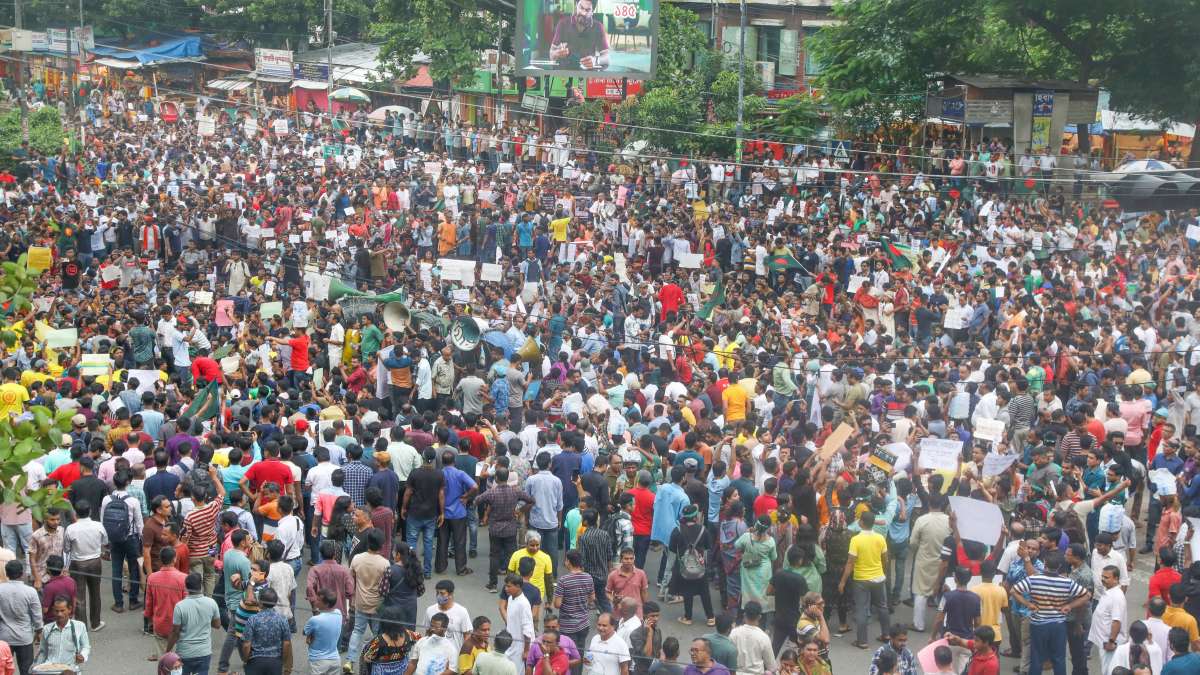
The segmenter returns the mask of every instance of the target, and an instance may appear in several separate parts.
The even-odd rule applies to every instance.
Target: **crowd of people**
[[[50,249],[31,308],[10,308],[0,374],[0,416],[17,425],[42,410],[71,411],[72,430],[11,489],[61,489],[65,502],[36,521],[18,499],[0,505],[6,582],[0,584],[0,670],[22,674],[83,669],[107,613],[141,612],[160,675],[289,673],[575,675],[829,675],[846,649],[870,650],[870,675],[1000,674],[1000,655],[1016,658],[1018,673],[1087,674],[1177,675],[1200,667],[1199,559],[1200,296],[1195,268],[1196,210],[1129,214],[1099,196],[1085,173],[1056,173],[1070,158],[1021,157],[1019,187],[991,172],[1011,154],[1000,138],[967,149],[859,147],[844,159],[819,147],[753,142],[746,162],[602,155],[568,133],[495,133],[443,120],[289,117],[276,110],[224,110],[208,135],[188,112],[173,124],[97,91],[88,106],[86,143],[78,152],[41,156],[23,146],[18,180],[0,185],[0,252],[31,267]],[[497,611],[470,612],[455,596],[475,583],[498,595]],[[1127,596],[1137,555],[1154,559],[1147,598]],[[679,602],[681,627],[659,625],[665,608]],[[419,607],[428,584],[436,602]]]

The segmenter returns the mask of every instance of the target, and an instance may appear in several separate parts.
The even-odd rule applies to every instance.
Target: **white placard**
[[[292,326],[295,328],[307,328],[309,320],[309,312],[306,302],[299,300],[292,301]]]
[[[278,135],[284,135],[288,134],[289,130],[288,120],[284,118],[273,120],[273,130]]]
[[[693,253],[678,253],[679,267],[686,269],[698,269],[702,266],[703,260],[703,254]]]
[[[893,465],[893,469],[898,472],[903,471],[907,471],[911,467],[912,449],[907,443],[901,442],[884,445],[882,449],[896,456],[896,460]]]
[[[215,135],[216,127],[215,119],[210,117],[200,117],[197,121],[197,131],[200,136],[211,136]]]
[[[1190,240],[1196,241],[1200,241],[1200,225],[1194,224],[1188,226],[1186,230],[1186,238]]]
[[[617,275],[622,282],[629,283],[629,278],[627,272],[627,262],[624,254],[619,252],[614,254],[614,268]]]
[[[962,441],[932,438],[923,438],[921,441],[918,468],[939,470],[956,471],[959,465],[962,447]]]
[[[194,291],[192,299],[193,303],[200,305],[212,305],[213,301],[213,293],[210,291]]]
[[[466,304],[470,302],[470,288],[452,289],[452,298],[453,302]]]
[[[243,133],[248,137],[252,137],[258,133],[258,121],[254,118],[246,118],[243,123]]]
[[[397,166],[396,161],[391,158],[386,158],[383,162],[383,167],[385,171],[392,171],[396,170]]]
[[[474,265],[467,267],[463,267],[458,270],[460,274],[460,281],[462,285],[469,288],[475,286],[476,278]]]
[[[1003,438],[1005,426],[1003,422],[999,420],[987,419],[980,419],[975,422],[974,429],[974,437],[983,440],[997,442]]]
[[[288,242],[291,244],[297,244],[301,242],[301,236],[298,234],[289,234],[288,237]]]
[[[862,285],[869,279],[864,276],[851,275],[848,281],[847,292],[852,294],[857,292]]]
[[[225,357],[220,360],[220,364],[223,374],[230,375],[238,371],[241,362],[240,355],[235,354]]]
[[[100,271],[101,278],[103,282],[109,282],[117,280],[121,277],[121,272],[119,267],[115,265],[108,265],[101,268]]]
[[[155,392],[155,383],[160,380],[160,371],[147,369],[143,370],[137,369],[131,369],[126,372],[126,382],[130,379],[138,379],[138,386],[136,391],[139,395],[148,392]]]
[[[355,211],[354,207],[350,206],[346,206],[343,210],[346,215],[354,215]]]
[[[1159,496],[1172,495],[1176,495],[1176,477],[1168,469],[1160,468],[1148,472],[1147,476],[1150,481],[1155,487],[1155,494]]]
[[[986,455],[984,460],[983,469],[983,477],[997,476],[1003,474],[1019,457],[1015,454],[1000,454],[992,452]]]
[[[491,263],[482,263],[480,273],[480,281],[497,282],[502,282],[502,265]]]
[[[956,516],[958,530],[961,539],[992,545],[998,541],[1003,524],[1003,516],[998,506],[981,500],[964,497],[950,496],[949,500],[952,510]]]

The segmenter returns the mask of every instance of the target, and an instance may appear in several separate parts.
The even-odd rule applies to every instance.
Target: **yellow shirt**
[[[722,397],[724,408],[725,422],[728,423],[745,420],[749,398],[744,388],[739,384],[731,384],[723,392]]]
[[[20,379],[20,383],[22,386],[27,388],[35,382],[43,382],[52,378],[49,374],[31,370],[26,370],[22,372]]]
[[[855,557],[853,572],[853,580],[858,581],[870,581],[879,579],[885,576],[882,558],[887,549],[886,539],[875,531],[857,533],[850,541],[849,548],[849,555]]]
[[[519,562],[525,558],[532,557],[536,563],[529,583],[537,588],[541,594],[543,603],[549,602],[545,585],[545,577],[553,573],[553,564],[551,558],[542,550],[531,556],[526,548],[522,547],[513,553],[508,564],[508,571],[518,574]]]
[[[470,673],[474,665],[476,659],[479,654],[486,652],[486,650],[475,647],[468,648],[467,645],[464,645],[458,657],[458,672],[463,674]]]
[[[550,221],[550,226],[551,231],[554,242],[567,242],[567,230],[570,219],[570,217]]]
[[[991,582],[985,582],[969,590],[980,597],[981,604],[980,615],[980,625],[991,626],[994,632],[996,642],[1002,642],[1001,625],[1002,610],[1008,606],[1008,594],[999,586]]]
[[[26,387],[14,382],[10,382],[0,385],[0,417],[7,417],[12,414],[20,415],[24,410],[24,403],[30,400],[30,396]]]
[[[1197,625],[1197,620],[1181,607],[1168,607],[1163,614],[1162,619],[1164,623],[1173,628],[1180,628],[1186,630],[1189,637],[1189,641],[1195,641],[1200,639],[1200,630]]]

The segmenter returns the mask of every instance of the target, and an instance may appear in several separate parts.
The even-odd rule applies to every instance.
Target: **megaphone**
[[[541,348],[533,337],[529,337],[526,341],[515,353],[513,359],[514,363],[519,362],[534,363],[541,360]]]
[[[449,329],[449,320],[446,319],[433,312],[427,311],[418,311],[411,314],[411,320],[415,323],[417,328],[428,328],[437,331],[439,335],[444,337]]]
[[[365,294],[346,284],[338,278],[334,277],[330,279],[330,285],[328,293],[328,299],[335,302],[343,297],[350,296],[361,296]]]
[[[395,301],[386,304],[383,310],[383,322],[388,329],[393,332],[403,332],[409,324],[411,318],[411,314],[407,306],[403,302]]]
[[[479,325],[473,317],[461,316],[454,320],[449,331],[449,339],[456,348],[462,351],[471,351],[479,345],[481,338],[481,331]]]

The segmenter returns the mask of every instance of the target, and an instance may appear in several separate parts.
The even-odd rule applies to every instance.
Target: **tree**
[[[480,64],[482,51],[495,48],[499,36],[502,49],[511,49],[512,22],[503,22],[512,11],[488,2],[473,3],[456,0],[383,0],[375,7],[381,21],[373,27],[373,34],[384,41],[380,58],[404,78],[414,76],[418,66],[413,59],[422,54],[428,56],[430,75],[436,81],[458,82],[471,80]]]

